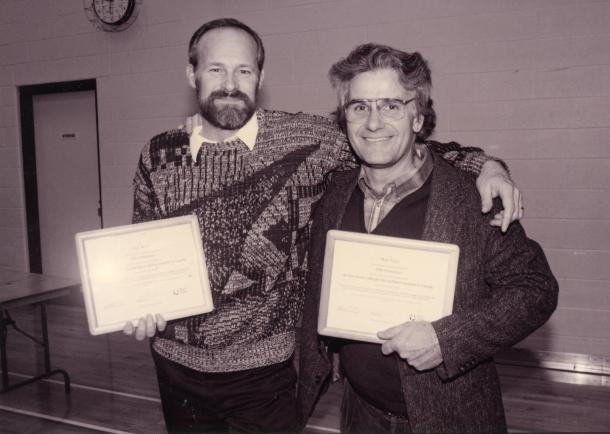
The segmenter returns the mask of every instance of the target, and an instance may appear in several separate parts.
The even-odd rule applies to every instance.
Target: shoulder
[[[269,129],[275,132],[283,132],[288,135],[301,135],[318,138],[329,137],[345,137],[336,121],[323,116],[299,112],[295,113],[273,110],[260,110],[260,115],[261,125],[263,129]]]
[[[477,175],[467,171],[461,170],[452,165],[438,155],[432,155],[434,162],[434,176],[440,181],[446,184],[458,184],[459,188],[468,191],[476,190],[476,183]]]
[[[141,159],[148,162],[152,166],[165,163],[169,160],[173,160],[176,156],[180,156],[190,152],[189,137],[188,133],[184,130],[180,129],[173,129],[161,133],[153,137],[143,146],[141,153]]]
[[[166,131],[155,136],[149,141],[150,147],[151,152],[157,152],[163,149],[172,149],[179,148],[186,145],[187,147],[189,144],[189,136],[185,130],[179,129],[174,129]]]
[[[453,166],[438,155],[434,157],[434,168],[432,176],[432,192],[435,200],[447,201],[459,203],[463,206],[470,208],[475,215],[480,215],[480,196],[476,186],[476,175],[466,171],[460,170]]]
[[[259,111],[264,121],[271,123],[277,124],[295,123],[305,125],[313,126],[315,125],[326,126],[330,128],[338,128],[338,124],[330,118],[324,116],[301,112],[290,112],[275,110],[260,109]]]
[[[462,146],[458,143],[453,141],[447,142],[440,142],[432,140],[428,140],[423,142],[429,149],[438,154],[443,154],[447,152],[451,152],[458,151]]]
[[[338,205],[344,201],[346,195],[351,193],[357,184],[357,180],[360,172],[360,167],[352,169],[334,172],[328,182],[325,193],[320,204],[320,209],[333,211],[336,210]]]
[[[459,143],[454,141],[444,142],[440,142],[432,140],[428,140],[423,142],[427,147],[437,154],[441,155],[446,154],[455,155],[473,153],[483,153],[483,150],[481,148],[472,146],[463,146]]]

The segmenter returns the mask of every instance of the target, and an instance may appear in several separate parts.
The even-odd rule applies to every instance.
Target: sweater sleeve
[[[133,181],[134,194],[134,198],[132,219],[132,223],[138,223],[157,219],[155,210],[159,208],[156,205],[157,201],[152,181],[150,175],[151,171],[150,156],[150,142],[142,150],[137,166]]]
[[[431,150],[455,167],[461,170],[473,173],[478,175],[481,171],[484,163],[490,160],[496,161],[502,165],[507,172],[509,172],[508,166],[501,160],[492,156],[485,154],[483,150],[477,147],[462,147],[459,143],[452,141],[453,142],[444,143],[433,141],[429,141],[425,143]]]
[[[337,159],[338,163],[337,170],[349,170],[359,166],[355,155],[352,150],[346,135],[337,128],[337,135],[335,138],[335,142],[337,146],[338,152],[338,157]]]
[[[463,147],[458,143],[453,141],[445,143],[433,141],[429,141],[425,143],[433,152],[440,156],[450,164],[458,169],[478,175],[481,171],[484,164],[488,161],[495,161],[501,164],[508,173],[510,173],[509,169],[505,162],[495,157],[487,155],[481,148],[475,147]],[[334,138],[336,142],[338,150],[338,165],[337,170],[348,170],[356,167],[357,161],[346,136],[342,132],[338,131],[338,135]]]

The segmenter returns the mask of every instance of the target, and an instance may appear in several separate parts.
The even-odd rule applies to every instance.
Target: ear
[[[259,91],[262,87],[264,79],[264,68],[261,72],[260,70],[258,85],[258,86]]]
[[[195,72],[192,64],[189,63],[186,68],[186,74],[187,80],[189,84],[192,88],[196,89],[196,81]]]
[[[424,121],[424,117],[422,114],[418,114],[416,118],[413,119],[412,128],[413,132],[418,133],[420,132],[423,126]]]

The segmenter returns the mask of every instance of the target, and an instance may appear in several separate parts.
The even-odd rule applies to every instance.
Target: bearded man
[[[209,313],[172,321],[167,324],[153,312],[134,328],[128,322],[125,332],[139,338],[150,337],[166,424],[169,432],[288,432],[298,429],[299,419],[296,407],[296,372],[292,362],[295,346],[296,327],[302,309],[312,210],[323,195],[330,172],[356,167],[355,158],[339,125],[325,117],[260,109],[256,105],[257,92],[262,83],[265,52],[259,35],[246,25],[234,19],[219,19],[204,24],[193,34],[189,46],[188,82],[197,92],[201,115],[200,121],[190,134],[184,129],[168,131],[153,137],[142,150],[134,181],[134,223],[191,214],[196,215],[199,222],[215,309]],[[520,214],[518,192],[500,165],[475,148],[465,150],[455,143],[445,144],[430,142],[431,150],[464,169],[480,173],[484,201],[491,204],[492,196],[501,195],[505,206],[505,215],[492,218],[492,224],[505,226]]]

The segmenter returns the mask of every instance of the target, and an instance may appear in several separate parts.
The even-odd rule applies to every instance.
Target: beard
[[[236,89],[232,91],[222,90],[213,91],[206,99],[199,97],[199,104],[202,117],[213,126],[225,130],[236,130],[244,126],[254,113],[256,109],[255,103],[244,93]],[[221,103],[220,107],[214,102],[222,98],[232,98],[242,101],[245,105],[225,104]],[[200,95],[200,89],[198,81],[197,84],[197,94]]]

